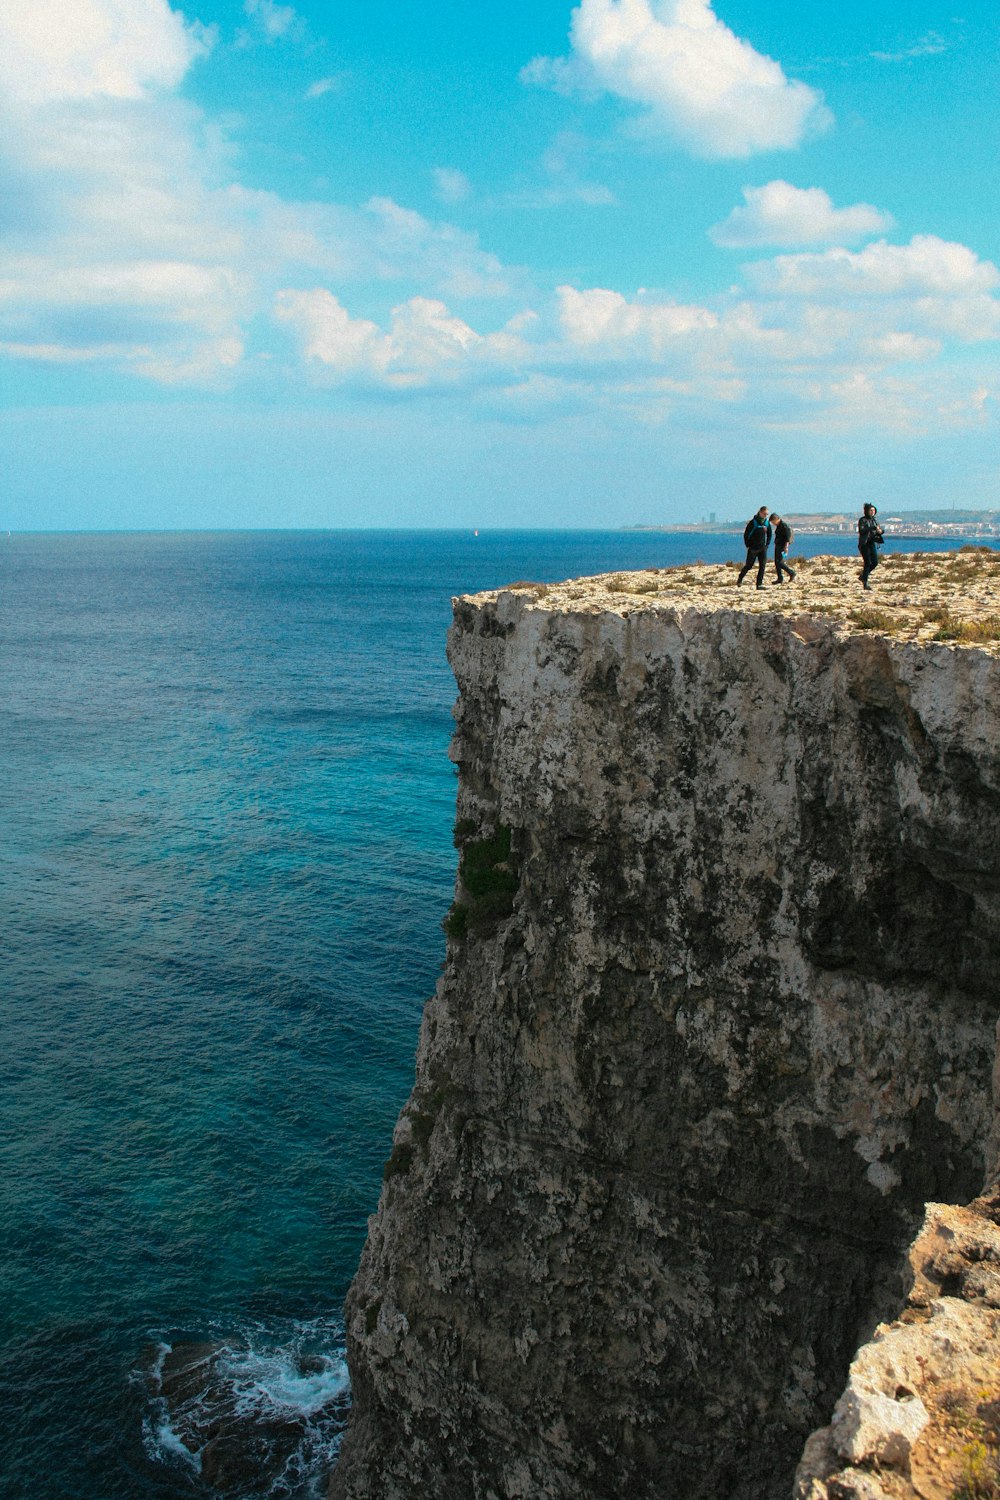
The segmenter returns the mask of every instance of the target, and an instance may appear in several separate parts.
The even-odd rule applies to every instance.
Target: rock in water
[[[347,1383],[339,1360],[313,1355],[292,1355],[287,1352],[264,1355],[223,1343],[191,1342],[152,1352],[149,1372],[154,1397],[160,1405],[172,1453],[186,1452],[206,1483],[224,1497],[268,1496],[277,1478],[291,1471],[291,1478],[308,1464],[310,1443],[317,1442],[316,1415],[322,1411],[325,1430],[338,1431],[346,1417]]]

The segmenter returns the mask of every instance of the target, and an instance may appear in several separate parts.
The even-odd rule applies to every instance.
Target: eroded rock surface
[[[965,1207],[929,1203],[923,1225],[906,1258],[910,1291],[899,1319],[880,1326],[852,1362],[847,1387],[835,1406],[831,1424],[811,1435],[795,1478],[794,1500],[952,1500],[953,1495],[990,1495],[1000,1488],[1000,1200],[994,1193]]]
[[[980,1190],[989,1127],[1000,930],[1000,660],[987,649],[893,640],[782,604],[780,610],[675,598],[610,595],[574,585],[573,597],[520,589],[457,601],[449,651],[460,689],[453,755],[459,767],[458,834],[464,850],[445,972],[424,1016],[414,1092],[399,1121],[381,1200],[347,1307],[355,1414],[331,1493],[340,1500],[770,1500],[788,1495],[806,1434],[828,1420],[856,1349],[899,1294],[895,1268],[929,1200],[969,1200]],[[897,1443],[920,1440],[912,1421]]]

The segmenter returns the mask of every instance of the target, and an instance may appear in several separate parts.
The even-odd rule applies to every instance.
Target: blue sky
[[[739,516],[763,500],[789,510],[856,508],[864,498],[898,506],[998,505],[1000,285],[996,181],[1000,18],[987,0],[953,9],[923,0],[808,7],[782,0],[540,0],[531,8],[390,0],[284,5],[275,0],[194,1],[183,13],[161,0],[6,0],[0,11],[0,460],[0,525],[13,529],[224,526],[583,526],[694,520],[710,511]]]

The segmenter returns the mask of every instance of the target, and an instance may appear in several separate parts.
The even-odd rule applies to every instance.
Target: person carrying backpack
[[[884,534],[877,521],[877,507],[870,502],[864,504],[862,517],[858,520],[858,533],[859,537],[858,548],[863,560],[863,570],[860,576],[863,588],[869,590],[869,575],[879,564],[878,547],[884,543]]]
[[[794,581],[797,573],[787,563],[785,559],[794,535],[792,528],[776,513],[772,513],[769,520],[774,527],[774,559],[776,575],[776,581],[779,585],[783,583],[783,571]]]
[[[757,589],[763,588],[767,556],[767,550],[772,538],[772,531],[767,519],[768,515],[768,507],[764,504],[751,518],[744,531],[744,540],[747,550],[747,559],[738,576],[737,584],[741,585],[746,574],[756,565],[758,570],[756,584]]]

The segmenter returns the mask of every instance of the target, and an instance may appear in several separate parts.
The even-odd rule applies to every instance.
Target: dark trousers
[[[859,548],[863,562],[862,583],[867,587],[869,575],[879,564],[878,550],[876,543],[870,543]]]
[[[774,556],[775,569],[778,583],[783,583],[783,572],[786,573],[794,580],[796,575],[795,570],[790,567],[785,560],[788,552],[776,550]]]
[[[766,549],[758,552],[748,550],[746,563],[740,572],[737,581],[741,583],[748,572],[756,565],[758,570],[756,583],[757,587],[763,587],[767,557]]]

